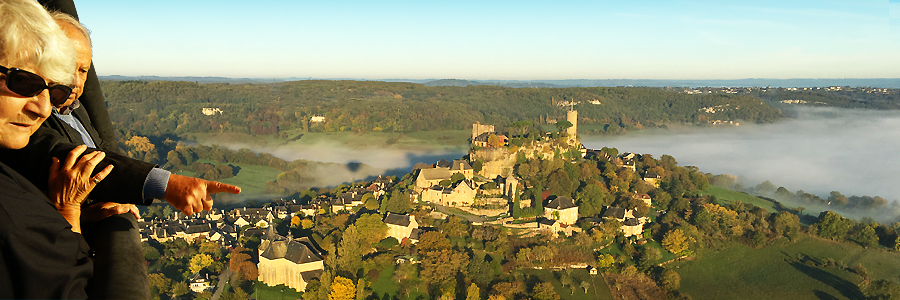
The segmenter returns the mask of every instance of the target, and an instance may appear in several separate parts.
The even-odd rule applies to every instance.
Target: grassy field
[[[282,171],[271,167],[245,164],[232,163],[230,164],[241,168],[235,177],[217,180],[221,182],[238,186],[242,188],[241,196],[246,197],[252,197],[255,195],[265,195],[265,183],[269,181],[273,181]],[[196,176],[196,173],[188,171],[180,171],[176,174],[188,176]],[[203,163],[221,164],[221,162],[216,162],[208,160],[197,160]]]
[[[573,282],[575,282],[575,288],[563,287],[558,278],[557,274],[550,270],[542,270],[528,269],[519,271],[526,277],[527,286],[531,287],[532,283],[543,282],[549,282],[553,284],[556,291],[561,297],[561,299],[599,299],[597,300],[613,299],[611,293],[602,276],[598,275],[590,276],[587,270],[582,269],[574,271],[573,278]],[[586,293],[580,286],[580,282],[588,282],[590,285]],[[538,279],[534,282],[532,282],[533,279]],[[560,273],[565,271],[556,271]]]
[[[404,133],[372,132],[359,133],[355,132],[292,132],[288,134],[289,138],[278,137],[269,135],[259,136],[231,133],[195,133],[190,135],[202,144],[246,144],[271,147],[288,145],[293,146],[304,146],[320,144],[335,144],[339,146],[364,148],[371,147],[383,147],[401,149],[463,148],[468,148],[468,140],[471,136],[471,130],[448,130],[446,131],[428,131]],[[302,137],[296,139],[301,133]]]
[[[301,299],[303,293],[295,290],[284,285],[279,285],[270,287],[263,283],[259,282],[254,282],[254,293],[251,295],[255,298],[259,300],[272,300],[295,299]]]
[[[711,195],[716,197],[721,202],[729,204],[739,200],[743,203],[750,204],[767,209],[771,213],[776,212],[774,204],[772,202],[747,194],[711,185],[706,190],[700,191],[704,195]]]
[[[738,243],[720,250],[703,250],[698,253],[696,260],[675,262],[669,265],[682,276],[681,291],[688,293],[695,299],[860,299],[861,295],[855,286],[863,279],[849,270],[840,268],[822,268],[794,262],[799,254],[822,260],[831,258],[836,262],[851,267],[860,262],[867,270],[871,279],[897,278],[900,274],[900,254],[891,253],[876,249],[865,249],[854,244],[835,242],[814,237],[803,236],[795,243],[784,242],[761,249],[753,249]]]

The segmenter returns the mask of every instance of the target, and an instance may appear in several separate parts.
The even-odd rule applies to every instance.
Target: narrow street
[[[211,297],[210,300],[218,300],[225,287],[225,285],[230,278],[232,272],[226,266],[225,270],[219,274],[219,281],[216,287],[215,291]]]

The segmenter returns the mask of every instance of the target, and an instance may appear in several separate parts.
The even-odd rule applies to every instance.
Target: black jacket
[[[82,143],[79,133],[54,116],[50,116],[31,137],[28,145],[24,148],[16,150],[10,149],[0,149],[0,160],[29,180],[41,190],[47,190],[51,157],[56,157],[63,161],[70,151]],[[149,173],[157,165],[129,158],[111,151],[106,151],[106,157],[95,169],[95,174],[111,163],[115,166],[112,172],[94,188],[89,198],[93,200],[121,203],[147,205],[151,204],[154,199],[143,199],[143,189],[144,183]],[[94,132],[89,119],[82,119],[82,123],[89,133]],[[77,114],[83,118],[87,118],[87,114],[83,111]],[[106,147],[103,140],[94,139],[99,142],[101,147]],[[97,150],[90,149],[84,153]]]
[[[58,213],[49,199],[27,180],[0,162],[0,299],[87,299],[85,288],[93,272],[93,265],[87,253],[88,247],[81,234],[72,232],[70,224]]]

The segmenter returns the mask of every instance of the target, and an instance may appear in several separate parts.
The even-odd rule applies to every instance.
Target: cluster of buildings
[[[300,291],[304,291],[309,281],[321,275],[324,270],[324,255],[320,247],[307,237],[281,236],[274,232],[273,220],[278,219],[287,220],[296,215],[315,215],[326,210],[337,211],[364,204],[361,200],[364,194],[371,193],[373,197],[382,197],[393,180],[389,178],[378,178],[365,188],[352,189],[337,196],[316,198],[302,205],[295,200],[275,200],[269,205],[263,208],[239,208],[228,211],[223,211],[216,208],[189,216],[176,212],[169,219],[139,220],[139,224],[143,241],[153,240],[165,242],[180,238],[189,241],[207,241],[216,242],[225,247],[236,247],[241,227],[249,226],[241,235],[248,236],[258,236],[262,240],[258,249],[259,261],[257,265],[259,272],[259,281],[271,286],[282,284]],[[395,238],[399,242],[416,243],[423,230],[412,215],[388,213],[383,219],[388,228],[387,236]],[[191,291],[200,292],[210,288],[208,274],[198,272],[189,279]]]
[[[380,177],[367,185],[350,189],[337,195],[316,197],[302,204],[295,200],[275,200],[265,208],[238,208],[226,212],[215,209],[188,217],[176,212],[171,219],[140,222],[143,240],[153,239],[162,242],[176,239],[213,241],[228,247],[236,246],[239,232],[242,227],[249,226],[242,234],[259,236],[262,241],[258,249],[259,259],[259,281],[271,286],[282,284],[300,291],[304,291],[309,281],[321,275],[324,269],[324,252],[308,237],[281,236],[274,232],[273,219],[289,219],[295,215],[308,216],[349,210],[383,198],[394,183],[391,178]],[[469,161],[461,159],[449,161],[442,159],[429,168],[422,168],[415,179],[414,188],[406,191],[411,202],[423,201],[450,207],[465,207],[484,204],[510,205],[510,199],[516,199],[522,181],[508,173],[504,176],[488,172],[476,173]],[[555,197],[546,192],[542,196],[543,211],[534,229],[570,233],[581,230],[575,225],[579,220],[578,207],[573,199],[563,196]],[[388,213],[382,218],[388,229],[387,235],[402,243],[416,243],[423,232],[434,229],[420,227],[414,215]],[[602,218],[615,219],[622,223],[621,230],[626,237],[641,235],[648,218],[635,215],[635,211],[616,207],[607,207]],[[472,145],[490,148],[495,142],[508,143],[507,134],[495,133],[492,125],[477,124],[473,125]],[[582,155],[602,156],[620,167],[635,170],[635,161],[639,156],[633,152],[611,157],[601,151],[585,149],[582,145]],[[197,273],[191,280],[191,288],[199,291],[208,287],[208,278]],[[567,116],[573,124],[568,133],[574,140],[578,114],[573,109]],[[651,185],[658,185],[659,175],[648,172],[641,177]],[[638,194],[637,198],[651,206],[650,195]],[[521,207],[531,206],[530,201],[520,201]],[[485,177],[489,173],[496,176]]]

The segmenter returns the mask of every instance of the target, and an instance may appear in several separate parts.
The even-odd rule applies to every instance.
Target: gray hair
[[[51,16],[57,23],[61,23],[71,25],[87,39],[89,47],[92,47],[92,42],[90,36],[90,31],[80,22],[70,15],[65,13],[59,12],[50,12]]]
[[[47,11],[34,0],[1,0],[0,5],[0,19],[4,23],[0,28],[0,65],[11,68],[31,68],[50,83],[69,85],[73,84],[76,65],[76,55],[73,45]]]

